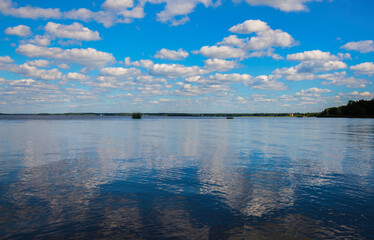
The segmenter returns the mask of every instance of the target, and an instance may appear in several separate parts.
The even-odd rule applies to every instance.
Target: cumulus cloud
[[[42,8],[29,6],[23,7],[16,7],[12,0],[0,0],[0,12],[4,14],[5,15],[16,17],[24,18],[37,19],[41,18],[48,19],[52,18],[57,19],[61,18],[62,14],[60,10],[55,8],[56,9],[48,8]]]
[[[240,39],[236,36],[232,35],[226,38],[222,42],[218,43],[222,45],[227,45],[236,46],[248,50],[261,50],[270,48],[275,47],[289,47],[297,43],[290,34],[279,29],[275,30],[271,29],[268,24],[260,20],[248,20],[240,24],[233,26],[228,30],[235,33],[245,34],[249,34],[254,33],[257,35],[250,38]]]
[[[343,98],[356,99],[366,98],[367,99],[373,99],[374,97],[374,93],[372,92],[367,91],[363,92],[353,91],[354,92],[344,93],[339,93],[339,96]]]
[[[227,74],[215,73],[217,74],[206,76],[194,76],[184,79],[188,83],[195,83],[205,85],[213,85],[226,86],[227,89],[229,84],[242,84],[252,89],[271,90],[283,90],[287,89],[284,83],[276,81],[276,79],[271,76],[259,75],[261,76],[254,77],[248,74],[236,74],[238,73]]]
[[[101,5],[103,9],[115,10],[115,11],[123,9],[132,8],[134,4],[133,0],[107,0]]]
[[[136,68],[131,68],[113,67],[107,67],[109,68],[104,68],[100,70],[100,74],[104,75],[115,76],[137,76],[141,74],[141,70]]]
[[[2,65],[0,65],[0,69],[8,71],[22,75],[27,77],[31,77],[44,80],[57,80],[62,78],[62,73],[57,69],[43,70],[45,69],[39,69],[26,63],[25,63],[21,65],[10,64]]]
[[[46,32],[58,38],[64,38],[80,40],[87,41],[101,40],[98,31],[93,31],[85,27],[81,24],[76,22],[69,25],[57,24],[58,23],[48,22],[46,26],[45,27]]]
[[[82,81],[87,80],[90,78],[87,75],[75,72],[69,72],[68,74],[64,76],[64,80],[65,80]]]
[[[17,53],[30,57],[34,58],[38,57],[42,57],[50,59],[56,59],[69,62],[70,63],[77,63],[83,66],[94,68],[95,67],[101,67],[107,65],[105,64],[116,62],[112,54],[96,50],[92,48],[82,49],[75,48],[71,49],[64,49],[55,47],[51,48],[38,46],[31,44],[25,44],[19,46],[16,50]]]
[[[236,68],[240,65],[238,63],[234,61],[230,61],[222,59],[212,58],[214,59],[208,59],[203,62],[205,63],[204,68],[205,68],[211,71],[216,71],[225,72],[232,69]]]
[[[84,21],[95,21],[102,24],[106,27],[110,27],[117,23],[130,23],[133,19],[145,17],[144,9],[146,4],[164,4],[164,8],[161,12],[157,13],[157,20],[166,23],[170,23],[174,26],[180,25],[186,23],[189,19],[188,15],[193,12],[197,5],[201,4],[207,7],[216,7],[221,4],[221,0],[139,0],[135,5],[133,0],[106,0],[101,6],[103,10],[95,12],[86,8],[74,9],[66,12],[62,12],[57,8],[42,8],[30,6],[18,7],[10,0],[0,0],[0,10],[4,15],[8,15],[16,17],[36,19],[40,18],[47,19],[58,19],[62,18],[79,20]],[[263,5],[273,7],[287,12],[292,11],[300,11],[307,10],[305,3],[313,1],[322,1],[320,0],[246,0],[247,3],[254,6],[259,5]],[[232,0],[239,3],[242,0]]]
[[[220,0],[215,3],[211,0],[147,0],[147,2],[155,4],[166,3],[165,9],[157,14],[157,19],[161,22],[171,22],[171,24],[175,26],[180,25],[186,23],[189,19],[188,14],[194,11],[196,5],[202,3],[205,7],[216,6],[220,4]]]
[[[208,71],[201,68],[197,66],[188,67],[183,65],[177,64],[153,64],[148,70],[150,74],[158,76],[168,77],[172,78],[181,77],[185,77],[204,74],[208,73]]]
[[[15,35],[24,37],[30,35],[31,35],[31,31],[29,27],[24,25],[20,25],[13,27],[9,27],[5,30],[5,34],[10,35]]]
[[[68,11],[69,12],[64,12],[64,18],[76,20],[80,20],[86,22],[95,21],[99,23],[101,23],[106,27],[110,27],[114,25],[116,23],[120,22],[120,20],[117,15],[112,12],[104,11],[102,11],[94,12],[88,9],[84,8],[79,8],[81,9],[76,9]]]
[[[331,61],[337,60],[341,59],[337,56],[333,55],[329,52],[323,52],[319,50],[315,50],[311,51],[305,51],[301,53],[299,53],[291,54],[287,55],[286,59],[292,61]]]
[[[260,20],[248,20],[240,24],[238,24],[230,28],[229,31],[235,33],[244,34],[248,34],[256,32],[261,32],[265,31],[270,30],[270,27],[264,22]]]
[[[322,81],[322,85],[327,85],[346,86],[352,88],[361,88],[365,87],[369,84],[371,84],[371,82],[365,79],[359,79],[352,77],[347,76],[347,72],[343,71],[344,72],[338,72],[330,74],[324,74],[318,75],[318,78],[324,80],[328,80],[323,82]]]
[[[238,58],[242,59],[247,58],[268,56],[278,60],[283,58],[274,52],[274,48],[279,47],[285,48],[298,44],[291,35],[279,29],[275,30],[271,29],[268,24],[260,20],[248,20],[230,28],[229,31],[241,34],[255,34],[255,36],[244,38],[239,38],[235,35],[231,35],[225,38],[220,42],[217,43],[218,46],[204,46],[198,51],[193,51],[193,53],[202,55],[211,58]]]
[[[346,44],[341,47],[342,49],[351,50],[357,51],[361,53],[365,53],[374,52],[374,41],[372,40],[364,40],[366,41],[350,42]]]
[[[255,6],[269,6],[280,10],[285,12],[300,11],[304,11],[308,10],[307,6],[304,4],[308,2],[319,1],[323,1],[321,0],[244,0],[249,4]],[[242,0],[233,0],[237,2]]]
[[[324,93],[328,93],[333,92],[329,89],[322,89],[314,87],[313,88],[305,89],[307,90],[302,90],[299,92],[295,93],[295,96],[306,96],[311,97],[320,96],[320,94]]]
[[[363,75],[367,75],[371,76],[374,75],[374,63],[372,62],[366,62],[364,63],[363,63],[353,66],[350,67],[350,70],[354,71],[357,74]]]
[[[312,80],[318,79],[318,75],[314,73],[326,72],[330,71],[344,69],[348,67],[344,62],[340,61],[305,61],[297,65],[289,68],[276,69],[273,73],[277,78],[283,77],[287,80],[291,81],[295,81]]]
[[[131,57],[126,57],[125,60],[124,65],[127,66],[132,66],[139,67],[148,68],[152,67],[154,63],[153,62],[152,60],[148,60],[144,59],[137,61],[132,62],[130,58]]]
[[[38,59],[40,60],[28,61],[27,63],[28,65],[33,66],[44,68],[48,67],[50,65],[50,61],[43,59]]]
[[[13,61],[13,59],[8,56],[0,56],[0,63],[12,63]]]
[[[173,50],[169,50],[164,48],[162,49],[156,53],[155,58],[165,59],[176,60],[181,60],[187,58],[189,55],[189,53],[180,48],[178,51]]]
[[[200,50],[196,51],[193,51],[194,54],[200,54],[206,57],[211,58],[224,58],[222,59],[229,58],[244,58],[246,54],[246,53],[243,49],[235,48],[234,48],[230,46],[203,46]]]
[[[27,42],[31,43],[41,46],[49,46],[50,44],[51,39],[49,37],[45,36],[42,36],[38,35],[36,36],[32,39],[31,39]]]

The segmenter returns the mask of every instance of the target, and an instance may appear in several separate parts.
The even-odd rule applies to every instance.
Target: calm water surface
[[[236,118],[232,120],[221,118],[177,118],[147,117],[137,121],[126,117],[8,117],[0,116],[0,239],[50,239],[54,238],[79,239],[295,239],[374,239],[374,119],[261,118]]]

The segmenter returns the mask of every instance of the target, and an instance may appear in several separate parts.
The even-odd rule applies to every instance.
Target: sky
[[[374,13],[374,1],[368,0],[101,0],[92,1],[5,0],[0,0],[0,113],[128,112],[250,113],[259,112],[318,112],[328,107],[344,105],[350,100],[374,99]]]

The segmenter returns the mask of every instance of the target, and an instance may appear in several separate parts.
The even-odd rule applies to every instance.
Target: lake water
[[[83,239],[327,239],[374,239],[374,119],[265,118],[237,118],[230,120],[223,118],[146,117],[138,121],[127,117],[18,117],[0,116],[0,239],[46,239],[50,238]]]

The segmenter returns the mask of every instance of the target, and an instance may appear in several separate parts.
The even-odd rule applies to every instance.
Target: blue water
[[[374,239],[374,119],[265,118],[237,118],[230,120],[222,118],[145,117],[139,121],[126,117],[14,117],[0,116],[0,239],[7,239],[171,239]]]

